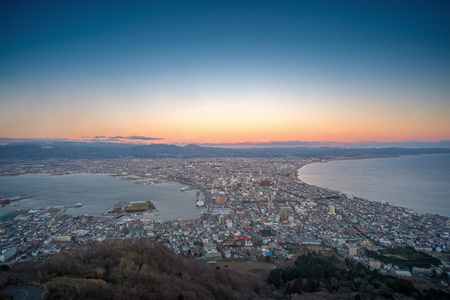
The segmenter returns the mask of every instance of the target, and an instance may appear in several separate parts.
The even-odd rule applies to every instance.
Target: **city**
[[[188,220],[157,221],[157,214],[138,214],[124,213],[114,214],[69,216],[64,213],[69,206],[58,206],[15,211],[1,217],[0,225],[1,249],[0,261],[5,264],[31,260],[42,261],[47,256],[65,249],[96,241],[100,242],[110,239],[149,238],[163,244],[178,254],[209,262],[216,262],[220,260],[249,261],[292,259],[303,249],[314,249],[320,251],[337,251],[340,256],[354,260],[386,274],[408,277],[429,277],[433,274],[439,275],[449,271],[448,252],[450,245],[450,223],[447,217],[418,212],[384,203],[375,202],[306,184],[297,178],[297,170],[305,165],[323,159],[290,157],[282,158],[137,159],[61,160],[54,159],[28,163],[12,162],[2,164],[2,175],[15,175],[31,173],[58,175],[80,173],[103,173],[116,175],[117,179],[126,178],[139,183],[172,181],[184,184],[186,188],[197,190],[197,202],[193,202],[202,212],[200,219]],[[407,267],[378,260],[371,253],[379,253],[382,249],[407,246],[435,257],[434,263],[425,267],[421,264]],[[448,286],[448,282],[443,280],[439,283],[444,288]]]

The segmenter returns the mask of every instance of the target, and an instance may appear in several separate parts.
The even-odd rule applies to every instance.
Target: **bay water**
[[[433,154],[429,155],[413,155],[388,158],[377,158],[350,160],[337,160],[320,163],[309,164],[298,170],[298,178],[308,184],[342,192],[350,196],[357,196],[371,201],[386,202],[398,206],[429,213],[450,217],[450,154]]]
[[[160,215],[148,214],[151,219],[166,221],[175,219],[179,217],[185,220],[200,218],[201,210],[196,209],[196,190],[181,191],[182,185],[177,183],[167,182],[148,185],[134,184],[132,180],[119,181],[114,177],[103,174],[75,174],[54,176],[39,174],[27,174],[18,176],[0,176],[0,197],[12,197],[21,195],[34,196],[34,197],[10,203],[0,207],[0,215],[19,209],[24,210],[36,207],[43,207],[69,205],[81,203],[83,207],[67,209],[67,215],[80,215],[85,214],[99,216],[118,202],[146,201],[151,200],[159,211]]]

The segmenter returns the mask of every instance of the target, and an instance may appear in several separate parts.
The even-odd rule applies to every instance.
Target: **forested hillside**
[[[13,265],[9,270],[0,272],[1,286],[41,281],[47,290],[47,299],[257,299],[261,298],[266,290],[265,280],[252,273],[240,273],[176,255],[164,246],[146,239],[124,240],[90,244],[53,256],[43,263],[21,263]]]

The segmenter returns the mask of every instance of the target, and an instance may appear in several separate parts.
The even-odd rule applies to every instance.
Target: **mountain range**
[[[118,143],[96,142],[46,141],[35,141],[31,142],[14,143],[0,146],[0,159],[46,159],[55,158],[76,159],[99,158],[117,158],[124,157],[147,158],[185,158],[208,157],[284,157],[288,156],[307,157],[318,157],[325,158],[333,156],[353,157],[370,156],[389,156],[446,153],[450,153],[450,149],[444,148],[400,148],[396,147],[382,148],[351,148],[329,147],[282,147],[260,148],[234,148],[204,147],[193,144],[185,146],[181,146],[166,144],[153,144],[147,145]]]

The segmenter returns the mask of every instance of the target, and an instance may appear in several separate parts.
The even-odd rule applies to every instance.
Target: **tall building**
[[[229,218],[226,222],[227,226],[227,228],[232,228],[233,226],[233,221],[230,219]]]
[[[330,205],[328,208],[328,212],[332,215],[336,214],[335,213],[335,207]]]

